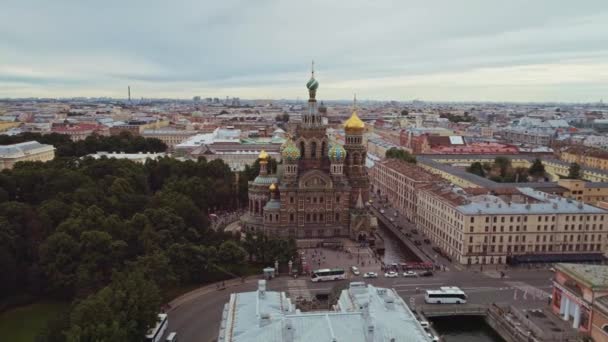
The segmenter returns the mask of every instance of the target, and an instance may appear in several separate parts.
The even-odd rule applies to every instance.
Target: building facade
[[[314,71],[307,85],[309,93],[308,109],[295,129],[295,137],[289,137],[281,147],[282,164],[274,175],[268,168],[268,154],[264,151],[259,155],[260,165],[260,174],[249,185],[249,210],[241,221],[245,231],[259,231],[279,236],[298,238],[325,238],[348,237],[352,239],[363,240],[371,238],[370,218],[364,206],[369,194],[369,182],[365,165],[366,149],[363,141],[364,123],[359,119],[356,108],[344,125],[345,133],[345,146],[330,142],[322,116],[317,107],[316,92],[320,83],[314,77]]]
[[[11,145],[0,146],[0,170],[7,169],[12,169],[17,162],[26,161],[40,161],[45,162],[54,159],[55,153],[55,148],[51,145],[41,144],[36,141],[30,141]]]
[[[570,163],[577,163],[584,166],[608,171],[608,151],[602,149],[582,146],[572,146],[560,152],[560,159],[565,162]]]
[[[598,261],[603,260],[608,241],[606,237],[608,217],[608,211],[572,200],[527,188],[515,188],[511,194],[496,195],[490,194],[480,195],[468,194],[465,190],[446,184],[440,184],[421,189],[418,195],[417,218],[417,227],[448,255],[462,264],[491,264],[537,262],[582,261]]]
[[[425,171],[424,169],[397,159],[390,159],[379,162],[376,162],[370,170],[371,189],[376,194],[385,198],[404,216],[412,223],[416,218],[418,201],[417,196],[418,192],[421,187],[441,181],[441,178]]]
[[[591,336],[594,341],[608,341],[608,266],[600,265],[566,264],[557,264],[555,268],[556,272],[553,281],[553,289],[551,307],[553,312],[564,320],[571,322],[572,328]]]

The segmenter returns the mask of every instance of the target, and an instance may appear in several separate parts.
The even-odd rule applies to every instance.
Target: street
[[[540,308],[547,307],[547,299],[551,291],[551,282],[552,272],[545,270],[523,270],[515,269],[506,271],[506,278],[496,278],[492,272],[458,271],[436,272],[433,277],[397,278],[385,278],[382,273],[377,279],[365,279],[361,276],[354,276],[349,271],[349,279],[343,282],[364,281],[375,286],[393,288],[408,303],[418,305],[423,303],[424,290],[437,288],[441,286],[458,286],[466,292],[469,304],[508,304],[523,308]],[[181,341],[192,342],[211,342],[217,337],[223,306],[228,300],[230,293],[256,290],[257,279],[252,278],[243,284],[239,281],[233,283],[227,282],[227,288],[219,291],[214,284],[198,290],[175,300],[169,313],[169,331],[177,331]],[[295,280],[291,277],[280,277],[269,281],[268,289],[272,291],[286,291],[291,298],[310,293],[313,297],[317,294],[327,294],[338,282],[312,283],[309,278],[301,277]]]

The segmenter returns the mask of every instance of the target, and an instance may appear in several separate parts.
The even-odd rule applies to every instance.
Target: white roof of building
[[[464,214],[508,215],[529,214],[608,214],[608,211],[574,200],[528,188],[516,188],[520,193],[533,199],[535,202],[525,203],[505,202],[502,198],[492,195],[486,195],[472,196],[467,198],[470,202],[467,204],[458,206],[457,209]]]
[[[54,147],[52,145],[42,144],[36,141],[29,141],[27,142],[19,143],[17,144],[0,146],[0,158],[19,158],[24,157],[27,155],[38,153],[47,150],[54,150]]]
[[[342,292],[338,304],[338,309],[334,311],[312,312],[301,312],[296,309],[284,292],[265,291],[265,281],[260,281],[259,291],[232,294],[229,302],[225,305],[219,334],[218,342],[247,342],[251,341],[280,342],[335,341],[366,342],[395,341],[431,341],[407,306],[394,290],[384,289],[361,283],[352,283],[350,288]]]

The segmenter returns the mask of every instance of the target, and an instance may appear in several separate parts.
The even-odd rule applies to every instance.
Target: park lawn
[[[40,331],[46,327],[47,321],[68,308],[69,304],[64,302],[48,301],[42,301],[37,303],[32,304],[16,308],[0,314],[0,336],[2,341],[23,342],[32,342]]]

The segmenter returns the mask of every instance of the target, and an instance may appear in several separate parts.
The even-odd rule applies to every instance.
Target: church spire
[[[364,207],[362,196],[362,193],[360,188],[359,192],[355,208],[358,209],[363,209]]]

